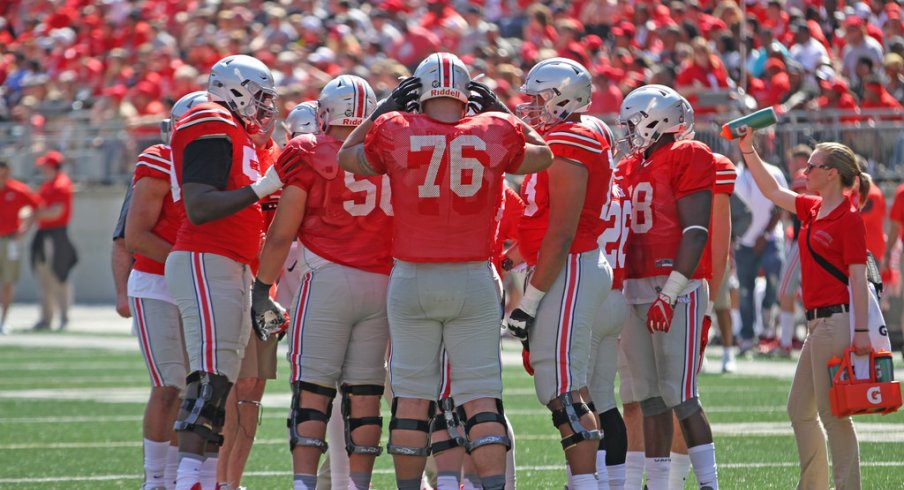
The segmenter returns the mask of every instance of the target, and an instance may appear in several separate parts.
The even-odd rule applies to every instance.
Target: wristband
[[[674,304],[689,281],[684,275],[677,271],[672,270],[665,284],[659,293],[666,295],[670,299],[670,303]]]
[[[265,175],[249,186],[259,199],[262,199],[279,190],[283,187],[283,183],[280,179],[275,167],[271,167],[265,174]]]
[[[519,304],[519,308],[533,317],[535,315],[540,302],[546,293],[536,288],[532,284],[528,283],[523,296]]]

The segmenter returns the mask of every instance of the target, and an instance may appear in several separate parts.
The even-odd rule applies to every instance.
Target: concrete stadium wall
[[[104,186],[77,189],[74,196],[73,211],[69,232],[79,255],[79,261],[72,273],[71,280],[73,285],[74,299],[76,303],[112,303],[116,300],[110,263],[112,239],[112,231],[116,223],[126,188],[122,186]],[[29,265],[30,255],[28,251],[31,241],[31,233],[24,242],[25,252],[21,278],[18,284],[14,301],[19,302],[34,302],[38,300],[38,291]]]

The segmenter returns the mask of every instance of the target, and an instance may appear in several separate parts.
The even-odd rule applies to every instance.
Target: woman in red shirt
[[[728,72],[719,57],[712,52],[706,40],[699,36],[690,42],[693,49],[693,55],[679,73],[676,79],[677,90],[687,98],[697,114],[708,114],[716,112],[716,107],[697,107],[698,93],[728,88]]]
[[[834,483],[836,488],[860,489],[859,451],[857,438],[850,417],[836,417],[831,414],[828,393],[831,383],[826,365],[831,357],[843,355],[845,349],[852,345],[858,355],[869,354],[871,347],[867,326],[866,231],[860,212],[844,191],[858,187],[861,206],[866,202],[871,182],[868,174],[862,173],[851,149],[839,143],[819,143],[810,157],[806,170],[807,190],[816,195],[803,195],[779,186],[754,150],[752,132],[738,140],[745,161],[762,193],[776,205],[796,214],[801,221],[800,248],[803,300],[807,318],[808,335],[801,352],[788,400],[788,411],[796,439],[801,467],[798,488],[827,488],[829,475],[824,426],[832,453]],[[820,256],[846,276],[850,285],[850,295],[847,285],[816,261]],[[850,308],[853,308],[854,326],[852,335]]]

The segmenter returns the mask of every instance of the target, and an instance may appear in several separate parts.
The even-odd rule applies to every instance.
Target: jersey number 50
[[[482,187],[484,166],[478,159],[462,156],[463,148],[469,148],[480,151],[486,151],[486,143],[479,137],[475,135],[459,135],[448,144],[449,150],[449,186],[453,193],[460,197],[466,198],[474,196]],[[440,169],[447,146],[446,136],[441,135],[412,135],[410,139],[410,147],[412,152],[419,152],[427,148],[433,148],[425,180],[418,188],[418,197],[423,198],[438,198],[440,194],[440,184],[442,178],[439,174]],[[465,171],[470,171],[470,183],[465,183]]]

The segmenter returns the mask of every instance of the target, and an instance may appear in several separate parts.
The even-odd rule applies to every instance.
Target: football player
[[[177,101],[172,108],[170,117],[161,124],[162,140],[166,143],[151,145],[138,156],[132,180],[131,198],[126,203],[127,210],[124,231],[124,246],[135,258],[126,284],[133,326],[151,379],[151,393],[145,410],[143,426],[144,442],[145,489],[171,488],[175,480],[175,472],[178,461],[178,448],[170,442],[174,441],[173,424],[185,384],[188,366],[179,311],[166,286],[164,275],[164,264],[175,240],[182,218],[182,211],[172,197],[171,190],[172,161],[169,143],[174,123],[192,107],[208,101],[208,93],[201,91],[188,94]]]
[[[692,109],[686,100],[672,89],[658,85],[648,85],[630,92],[620,107],[619,123],[626,126],[628,151],[624,165],[624,179],[630,191],[632,205],[631,230],[626,261],[625,297],[632,306],[622,336],[625,352],[629,354],[633,394],[639,402],[643,415],[645,462],[648,487],[652,490],[666,489],[668,485],[674,411],[689,446],[689,454],[700,488],[718,488],[711,430],[698,398],[696,385],[703,321],[707,305],[710,264],[702,258],[708,239],[715,174],[713,153],[705,144],[688,139],[693,129]]]
[[[270,299],[268,292],[279,273],[295,235],[299,240],[297,272],[302,278],[289,338],[292,392],[289,426],[296,490],[316,488],[319,457],[328,449],[324,436],[339,384],[351,483],[351,489],[369,489],[374,459],[383,451],[379,444],[381,429],[380,404],[385,376],[384,357],[389,334],[386,313],[386,290],[392,263],[390,252],[392,217],[388,177],[376,176],[360,178],[340,168],[335,157],[346,137],[374,111],[377,101],[369,84],[358,76],[342,75],[329,82],[322,90],[318,102],[323,134],[294,137],[279,156],[278,167],[300,162],[301,170],[287,183],[261,255],[261,267],[254,285],[253,308],[257,319],[267,311],[278,312],[281,307]]]
[[[395,259],[388,291],[388,312],[391,332],[390,379],[393,395],[388,452],[393,455],[398,489],[419,489],[425,461],[430,451],[429,432],[441,379],[440,348],[447,350],[453,383],[449,394],[460,407],[458,415],[465,425],[466,450],[473,455],[484,489],[503,489],[505,482],[506,451],[510,446],[503,415],[499,335],[501,286],[491,262],[502,195],[503,173],[525,174],[542,170],[551,163],[551,152],[536,132],[511,115],[488,88],[474,96],[480,113],[466,118],[471,78],[460,58],[448,53],[434,53],[421,62],[413,76],[402,81],[382,105],[348,138],[338,156],[342,167],[359,175],[389,175],[394,213],[392,255]],[[419,114],[405,112],[416,104]]]
[[[217,453],[222,442],[221,432],[225,419],[226,399],[237,376],[251,330],[250,313],[251,264],[259,253],[264,223],[259,201],[282,187],[287,174],[279,175],[273,167],[263,175],[251,135],[267,131],[275,121],[275,94],[273,78],[268,68],[256,58],[237,54],[218,61],[211,69],[208,86],[211,102],[196,105],[179,120],[171,142],[175,183],[172,196],[184,202],[185,215],[165,267],[166,283],[180,310],[190,367],[184,401],[174,426],[179,435],[180,460],[176,489],[185,490],[199,487],[201,465],[208,458],[215,481]],[[276,330],[287,322],[279,317],[270,326]]]
[[[602,214],[608,199],[612,174],[609,145],[605,135],[591,122],[582,120],[581,114],[590,106],[591,76],[585,67],[569,59],[555,58],[539,62],[528,74],[520,91],[532,100],[518,107],[519,116],[541,133],[554,155],[554,162],[547,171],[531,175],[523,181],[521,193],[526,204],[520,224],[519,250],[530,268],[523,297],[508,319],[508,329],[522,341],[533,369],[537,398],[553,413],[553,423],[562,436],[561,442],[571,473],[568,487],[574,489],[597,489],[596,458],[601,436],[588,389],[591,334],[595,316],[611,289],[612,271],[596,242],[605,227]]]

